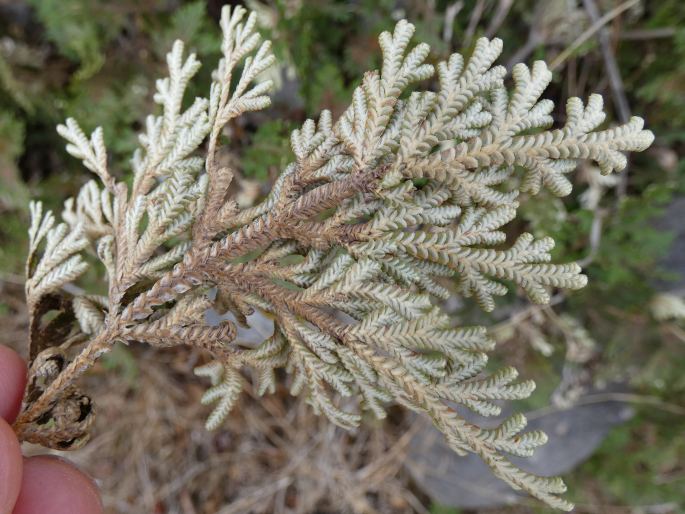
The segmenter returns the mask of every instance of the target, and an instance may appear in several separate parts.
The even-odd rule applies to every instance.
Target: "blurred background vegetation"
[[[560,200],[544,193],[525,205],[510,232],[529,231],[554,237],[556,260],[580,260],[591,280],[587,289],[555,298],[550,307],[529,307],[514,295],[492,316],[481,315],[470,303],[450,300],[447,306],[456,317],[491,325],[501,346],[497,358],[510,362],[538,382],[538,392],[523,407],[532,410],[572,403],[587,392],[612,383],[612,399],[630,406],[633,418],[614,427],[589,459],[566,474],[578,512],[667,514],[685,512],[685,159],[685,3],[680,0],[363,0],[351,1],[289,0],[245,3],[259,12],[263,33],[272,40],[280,63],[274,105],[268,112],[245,117],[230,127],[226,145],[248,201],[262,194],[291,157],[288,138],[291,129],[326,108],[342,113],[363,72],[380,64],[377,35],[405,16],[417,26],[417,38],[430,43],[434,62],[456,51],[468,53],[479,36],[501,37],[505,43],[503,65],[544,59],[554,67],[555,79],[545,95],[555,101],[560,122],[567,97],[602,92],[611,123],[638,113],[657,137],[650,151],[633,157],[628,170],[618,178],[604,178],[589,164],[576,171],[574,195]],[[55,210],[90,177],[65,152],[54,126],[69,116],[77,118],[86,132],[103,125],[114,169],[125,178],[140,126],[151,107],[155,79],[165,74],[165,55],[175,38],[183,39],[204,64],[190,94],[204,95],[219,55],[218,0],[0,0],[0,292],[1,342],[21,348],[25,326],[21,299],[28,197],[39,197]],[[270,425],[276,435],[257,443],[254,435],[278,413],[302,434],[329,430],[283,398],[265,407],[249,399],[222,435],[204,435],[198,423],[203,413],[193,403],[199,393],[188,371],[198,357],[191,352],[159,356],[145,349],[121,347],[103,365],[110,375],[92,383],[103,397],[118,391],[102,414],[103,420],[124,419],[99,429],[110,434],[79,458],[102,483],[110,512],[297,512],[474,512],[437,504],[402,468],[401,458],[386,462],[382,481],[358,473],[393,448],[402,448],[402,432],[411,422],[398,413],[386,426],[351,436],[335,434],[330,440],[347,457],[329,462],[349,467],[348,479],[367,483],[348,498],[320,477],[304,480],[287,459],[283,443],[308,445],[287,427]],[[145,416],[148,441],[133,452],[126,444],[138,416]],[[169,398],[181,396],[166,418],[144,414]],[[220,456],[223,468],[202,468],[202,447]],[[260,462],[241,461],[253,470],[233,469],[241,451],[262,456]],[[133,465],[131,484],[115,474],[117,460]],[[525,504],[486,512],[544,512],[542,508]],[[174,389],[162,399],[146,390],[148,382]],[[298,475],[298,480],[281,484],[265,477]],[[205,478],[224,475],[236,486]]]

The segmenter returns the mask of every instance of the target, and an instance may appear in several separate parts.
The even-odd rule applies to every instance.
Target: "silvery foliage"
[[[550,288],[578,289],[587,282],[578,265],[550,263],[553,240],[524,233],[506,248],[505,225],[516,217],[520,191],[535,194],[544,188],[561,197],[572,191],[568,177],[579,159],[593,159],[605,175],[626,167],[625,151],[641,151],[653,141],[639,117],[620,127],[600,129],[605,119],[601,96],[568,100],[565,125],[551,129],[553,103],[540,97],[553,76],[543,61],[513,68],[513,90],[505,88],[505,68],[494,64],[502,49],[501,40],[481,38],[469,58],[456,53],[436,66],[427,63],[429,45],[409,46],[415,27],[403,20],[379,37],[384,59],[380,71],[368,72],[353,93],[352,103],[335,123],[327,110],[291,134],[294,157],[262,204],[242,210],[225,196],[233,174],[215,163],[217,143],[226,124],[243,113],[267,108],[272,84],[259,78],[276,61],[256,31],[256,17],[240,8],[222,10],[223,55],[207,99],[198,97],[183,110],[185,89],[200,65],[193,54],[184,58],[183,42],[177,41],[168,55],[169,76],[158,81],[154,99],[162,113],[148,117],[132,162],[134,174],[130,188],[111,177],[100,127],[88,138],[71,118],[57,129],[68,142],[67,150],[100,178],[85,185],[76,198],[66,201],[61,224],[38,203],[32,203],[27,295],[33,307],[86,272],[91,253],[101,262],[109,284],[108,296],[75,295],[70,303],[81,332],[92,338],[142,341],[161,346],[188,344],[211,350],[217,359],[196,371],[213,382],[202,402],[217,405],[206,425],[216,429],[236,402],[247,376],[256,381],[259,394],[275,391],[277,367],[288,370],[293,394],[305,394],[312,407],[342,427],[358,427],[365,410],[382,419],[389,401],[429,415],[456,453],[475,452],[504,480],[557,508],[570,509],[562,480],[531,475],[514,466],[505,455],[527,456],[547,440],[543,432],[524,432],[526,418],[517,413],[492,430],[478,427],[461,416],[463,408],[488,416],[500,414],[502,400],[525,398],[535,389],[531,381],[519,382],[513,367],[486,374],[487,353],[495,345],[482,327],[457,327],[433,300],[447,298],[455,276],[458,291],[491,312],[496,299],[515,285],[537,303],[548,303]],[[239,325],[257,310],[276,319],[273,333],[255,347],[242,346],[231,321],[213,327],[204,323],[204,312],[211,307],[231,312]],[[437,91],[417,90],[417,84],[433,78],[437,68]],[[209,287],[219,290],[215,300],[206,294]]]

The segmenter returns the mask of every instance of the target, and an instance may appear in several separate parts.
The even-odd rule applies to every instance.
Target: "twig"
[[[24,432],[30,423],[34,421],[36,417],[44,413],[63,390],[90,368],[97,358],[108,351],[117,339],[117,328],[113,327],[101,332],[98,336],[91,340],[81,352],[47,388],[43,393],[27,410],[22,413],[13,424],[13,428],[20,441],[24,440]]]
[[[442,38],[446,45],[450,48],[453,35],[453,31],[454,21],[457,15],[461,10],[464,5],[462,0],[451,3],[446,9],[444,17],[444,24]]]
[[[479,22],[480,22],[485,6],[485,0],[478,0],[473,10],[466,30],[464,34],[463,47],[469,47],[475,34]]]
[[[602,25],[597,33],[597,37],[605,66],[619,120],[622,123],[627,123],[631,116],[629,104],[625,92],[621,76],[610,41],[608,30]],[[593,23],[597,24],[601,18],[598,8],[594,0],[583,0],[584,7]],[[625,197],[627,186],[629,169],[626,167],[620,176],[616,189],[618,201]]]
[[[603,215],[603,211],[596,206],[593,212],[593,218],[589,236],[589,244],[590,248],[587,256],[577,262],[579,266],[584,268],[591,264],[595,259],[600,247],[602,233]]]
[[[685,416],[685,407],[675,404],[663,401],[657,397],[630,393],[607,392],[603,393],[591,394],[583,397],[577,402],[567,407],[546,406],[526,414],[528,420],[536,419],[550,413],[569,409],[574,407],[611,401],[636,404],[650,405],[675,415],[680,416]]]
[[[649,29],[642,29],[623,31],[618,37],[620,40],[635,41],[649,40],[654,39],[671,38],[677,33],[677,29],[674,27],[661,27],[663,28]]]
[[[551,298],[549,303],[545,305],[531,305],[512,313],[507,319],[491,327],[490,332],[494,334],[495,333],[503,330],[510,326],[516,326],[537,312],[539,312],[547,308],[552,307],[561,303],[565,300],[565,295],[562,293],[558,293]]]
[[[292,477],[283,477],[272,483],[267,483],[262,487],[256,488],[248,494],[243,496],[235,502],[221,510],[218,514],[230,514],[249,511],[250,507],[254,506],[257,502],[274,494],[278,491],[286,488],[292,483],[293,479]]]
[[[510,10],[513,5],[513,0],[500,0],[498,3],[497,10],[491,20],[489,25],[485,32],[485,37],[489,38],[489,39],[495,36],[499,30],[499,29],[506,18]]]
[[[522,46],[507,60],[506,65],[507,70],[511,71],[515,65],[521,62],[525,62],[533,51],[541,44],[554,44],[554,40],[550,36],[542,27],[543,23],[542,19],[544,12],[544,2],[538,2],[533,13],[533,18],[530,23],[528,38],[523,46]]]
[[[609,22],[630,8],[637,4],[640,0],[628,0],[608,12],[596,21],[586,30],[570,45],[551,62],[549,68],[554,71],[562,64],[585,42]]]
[[[629,105],[626,97],[620,72],[610,43],[608,31],[604,25],[597,31],[597,36],[611,87],[619,118],[622,123],[628,122],[631,115]],[[582,0],[585,8],[594,24],[600,20],[600,14],[597,6],[594,0]]]

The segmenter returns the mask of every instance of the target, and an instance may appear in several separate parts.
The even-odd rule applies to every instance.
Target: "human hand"
[[[10,425],[17,415],[19,411],[26,381],[26,366],[18,355],[7,347],[0,345],[0,514],[101,514],[103,509],[97,487],[89,477],[64,460],[53,456],[37,456],[26,458],[22,457],[20,445]]]

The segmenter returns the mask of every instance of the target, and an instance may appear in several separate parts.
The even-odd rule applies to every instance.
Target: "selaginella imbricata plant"
[[[141,341],[159,347],[189,345],[209,351],[215,360],[196,371],[213,382],[202,401],[217,404],[206,425],[217,429],[235,403],[248,376],[261,394],[275,390],[275,369],[285,368],[292,393],[305,395],[311,407],[346,429],[358,426],[365,410],[382,419],[389,401],[428,415],[456,453],[476,452],[502,480],[555,507],[570,510],[560,478],[537,477],[514,466],[505,455],[528,456],[547,439],[541,431],[523,432],[527,419],[517,413],[492,430],[478,427],[461,416],[462,407],[486,416],[500,413],[499,400],[527,398],[535,386],[531,381],[517,382],[517,371],[508,367],[486,375],[486,354],[494,345],[483,327],[455,326],[435,301],[448,297],[447,280],[490,312],[494,298],[508,292],[502,281],[517,285],[537,304],[549,301],[549,288],[580,288],[587,282],[578,265],[549,263],[553,240],[523,233],[506,250],[504,226],[516,217],[519,192],[537,193],[543,186],[559,197],[572,191],[567,175],[581,159],[592,159],[606,175],[626,167],[625,151],[644,151],[654,138],[637,116],[623,126],[597,130],[605,120],[601,96],[568,100],[565,125],[551,129],[553,102],[539,99],[553,76],[543,62],[514,66],[512,90],[505,88],[505,68],[494,64],[503,47],[500,39],[479,39],[469,59],[456,53],[437,65],[437,92],[415,89],[434,75],[435,67],[425,62],[430,48],[424,43],[409,47],[414,27],[404,20],[379,37],[383,57],[381,69],[366,73],[349,106],[337,121],[325,110],[317,122],[308,119],[290,138],[295,160],[283,170],[267,198],[255,207],[243,208],[226,195],[234,173],[218,163],[217,150],[225,124],[243,113],[267,108],[272,82],[260,79],[276,60],[255,30],[256,17],[240,7],[222,10],[222,55],[207,99],[197,98],[183,110],[184,90],[200,65],[193,54],[184,58],[184,44],[177,40],[167,57],[169,76],[157,81],[154,98],[162,113],[149,116],[132,161],[133,177],[129,186],[111,173],[100,127],[88,139],[72,118],[57,130],[68,141],[67,150],[98,177],[65,203],[60,223],[37,202],[31,204],[30,246],[26,271],[26,294],[30,320],[30,371],[23,409],[13,427],[20,439],[59,449],[76,448],[85,443],[93,417],[90,399],[76,388],[75,381],[117,342]],[[273,334],[257,345],[247,346],[236,338],[237,328],[257,309],[275,318]],[[89,267],[102,271],[108,285],[107,295],[90,294],[65,285],[77,281]],[[211,325],[204,315],[208,309],[232,313],[234,320]]]

